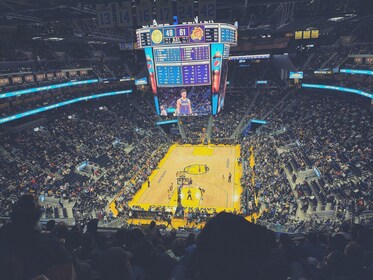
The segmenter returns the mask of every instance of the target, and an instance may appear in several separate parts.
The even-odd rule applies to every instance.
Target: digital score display
[[[185,44],[214,43],[224,43],[237,44],[237,31],[234,26],[227,24],[208,24],[200,23],[198,24],[179,25],[169,26],[160,26],[146,27],[137,30],[137,37],[138,47],[142,48],[150,46],[163,46]]]
[[[225,44],[224,46],[223,55],[223,59],[229,59],[229,57],[230,45]]]
[[[210,83],[210,76],[209,65],[208,63],[206,64],[188,65],[184,65],[182,66],[182,70],[183,84],[186,85],[209,85]]]
[[[173,86],[182,85],[181,68],[181,66],[167,65],[159,65],[161,66],[156,66],[157,78],[159,87],[160,86]]]
[[[230,43],[236,42],[236,31],[235,29],[227,28],[221,28],[221,42],[225,42]]]
[[[150,31],[146,32],[140,32],[140,33],[139,37],[141,46],[145,47],[147,46],[151,46],[151,38]]]
[[[189,28],[187,27],[175,27],[173,28],[164,28],[164,33],[163,31],[164,39],[164,43],[165,45],[176,44],[188,43],[190,42],[189,33]]]
[[[197,46],[199,47],[193,46],[189,46],[191,47],[181,47],[180,49],[180,53],[181,61],[192,61],[205,60],[209,60],[209,46]]]
[[[205,26],[205,42],[208,43],[214,43],[219,42],[219,30],[218,26]]]
[[[175,48],[154,48],[154,52],[155,62],[176,62],[181,60],[181,55],[179,46]]]
[[[191,64],[175,65],[160,65],[156,67],[158,86],[162,87],[173,86],[179,86],[186,85],[184,86],[193,85],[210,85],[210,70],[209,63],[203,64]]]
[[[210,58],[210,45],[203,45],[195,46],[168,47],[153,48],[157,82],[158,86],[162,87],[171,86],[204,85],[208,85],[211,83]]]
[[[207,45],[205,46],[193,46],[162,48],[154,48],[154,52],[155,62],[169,62],[188,61],[192,61],[209,60],[210,53],[209,52],[209,46]]]

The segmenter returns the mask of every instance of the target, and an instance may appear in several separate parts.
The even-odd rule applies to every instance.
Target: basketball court
[[[240,212],[240,197],[242,190],[240,185],[241,171],[241,166],[237,160],[240,155],[240,149],[239,145],[235,146],[227,145],[178,145],[174,144],[169,150],[158,166],[152,173],[142,187],[136,194],[129,204],[130,207],[138,206],[146,210],[151,206],[168,206],[170,211],[175,210],[178,204],[178,191],[180,188],[180,202],[187,212],[189,207],[204,209],[209,212],[218,211],[235,211]]]

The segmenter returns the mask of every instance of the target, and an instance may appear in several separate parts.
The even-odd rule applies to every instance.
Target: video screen
[[[159,102],[159,110],[161,116],[184,116],[188,115],[192,116],[207,115],[211,114],[211,86],[193,86],[191,87],[180,87],[174,88],[162,87],[158,87],[157,93]]]

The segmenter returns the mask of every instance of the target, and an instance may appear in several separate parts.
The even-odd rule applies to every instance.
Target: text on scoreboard
[[[185,46],[181,47],[161,48],[154,48],[154,53],[155,63],[162,62],[169,62],[188,61],[192,61],[209,60],[210,55],[209,52],[209,45],[203,46]]]
[[[200,45],[198,46],[188,46],[166,47],[161,47],[153,49],[157,81],[157,85],[163,87],[168,86],[209,85],[211,82],[211,74],[209,65],[210,61],[210,45]]]
[[[156,65],[157,82],[158,86],[163,86],[202,85],[209,85],[211,81],[210,67],[208,62],[203,64],[201,63],[192,63],[176,65],[171,64],[165,65]]]

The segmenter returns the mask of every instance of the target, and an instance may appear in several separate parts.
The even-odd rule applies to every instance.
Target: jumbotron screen
[[[231,45],[237,45],[237,31],[234,26],[226,24],[205,24],[201,23],[170,26],[161,26],[147,27],[137,30],[137,43],[139,47],[144,49],[149,75],[149,81],[154,97],[156,110],[159,115],[172,114],[176,116],[183,115],[197,115],[216,114],[224,106],[225,87],[227,71],[227,61],[229,57],[229,50]]]
[[[186,46],[166,48],[154,48],[155,71],[157,79],[157,86],[179,86],[202,85],[208,85],[211,83],[210,60],[210,54],[209,45],[203,45],[201,46]]]

